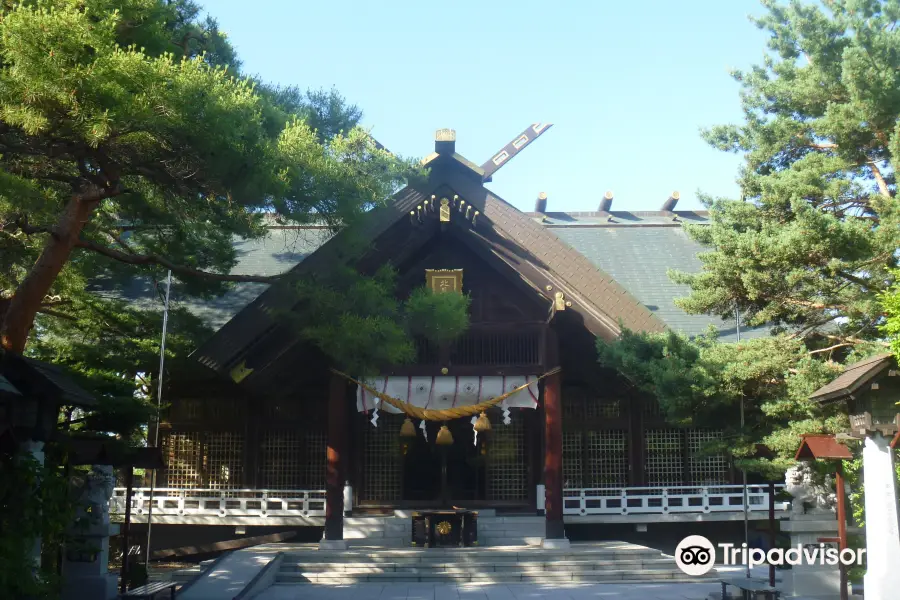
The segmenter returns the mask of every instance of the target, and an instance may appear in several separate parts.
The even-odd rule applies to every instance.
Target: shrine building
[[[533,212],[522,212],[486,188],[495,172],[548,126],[534,125],[480,167],[456,152],[453,130],[438,130],[433,151],[424,161],[430,176],[399,191],[387,206],[370,211],[353,230],[332,235],[327,227],[272,224],[267,239],[238,242],[240,274],[289,274],[278,284],[241,283],[221,298],[190,307],[218,331],[192,355],[196,368],[167,388],[159,437],[166,465],[152,493],[148,487],[136,488],[131,519],[145,524],[152,504],[153,527],[198,526],[278,531],[288,528],[318,528],[329,541],[367,537],[349,525],[369,516],[401,515],[410,510],[459,507],[538,522],[527,544],[566,539],[566,530],[586,524],[743,520],[742,477],[725,456],[707,454],[702,448],[722,432],[669,424],[655,399],[636,390],[625,378],[597,363],[596,339],[613,340],[625,329],[654,332],[671,329],[695,336],[713,325],[726,340],[735,338],[735,322],[684,313],[673,301],[689,291],[667,278],[668,269],[699,272],[701,247],[684,233],[683,224],[708,222],[706,212],[677,210],[678,193],[660,200],[660,211],[616,210],[609,192],[592,212],[554,212],[553,199],[540,194]],[[471,297],[469,330],[443,348],[419,338],[416,361],[367,377],[341,372],[277,317],[291,308],[290,280],[346,263],[368,274],[388,262],[397,269],[400,299],[426,283],[437,293],[464,293]],[[768,487],[749,486],[751,519],[768,519]],[[371,242],[357,252],[344,241],[350,234]],[[423,420],[410,413],[409,406],[438,415],[441,420]],[[125,491],[117,488],[114,499],[121,509]]]

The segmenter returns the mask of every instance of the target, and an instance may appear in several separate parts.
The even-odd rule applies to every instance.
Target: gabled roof
[[[848,447],[838,442],[833,434],[803,434],[801,440],[801,445],[798,449],[795,455],[795,460],[816,459],[853,459],[852,454]]]
[[[837,401],[847,398],[851,398],[856,392],[873,379],[895,364],[894,356],[890,353],[881,353],[846,366],[838,377],[812,394],[809,399],[822,403]]]
[[[10,352],[5,352],[0,355],[0,389],[9,394],[17,396],[33,396],[56,402],[62,405],[70,405],[83,407],[96,406],[97,400],[72,380],[71,376],[58,366]]]
[[[326,270],[333,261],[343,262],[364,258],[350,255],[342,239],[351,236],[372,241],[373,248],[378,246],[377,239],[391,226],[409,220],[409,213],[441,189],[450,189],[481,213],[476,226],[469,230],[472,239],[528,279],[533,286],[551,302],[557,292],[562,292],[574,311],[582,315],[587,328],[596,335],[610,339],[620,334],[619,322],[633,331],[663,331],[666,326],[636,298],[606,273],[541,225],[484,187],[480,169],[470,162],[459,159],[452,144],[442,142],[437,146],[438,154],[429,161],[431,172],[428,181],[405,187],[388,206],[374,210],[349,231],[343,230],[295,267],[284,281],[272,286],[232,319],[195,353],[195,357],[206,366],[221,372],[229,368],[249,346],[275,327],[274,313],[292,308],[287,286],[302,273],[321,268]]]

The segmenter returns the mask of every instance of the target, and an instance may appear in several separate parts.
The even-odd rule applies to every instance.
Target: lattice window
[[[681,430],[677,429],[648,429],[645,433],[645,467],[648,485],[679,485],[684,483],[683,438]]]
[[[200,434],[196,432],[170,432],[162,435],[162,445],[167,467],[166,472],[167,487],[184,488],[195,488],[202,487],[201,474],[202,446],[200,440]]]
[[[704,446],[711,442],[722,439],[722,431],[693,429],[688,431],[688,446],[690,471],[692,484],[724,484],[729,482],[729,466],[727,457],[723,454],[710,455],[704,452]]]
[[[400,448],[399,435],[400,427],[404,419],[404,415],[395,415],[380,411],[377,429],[367,422],[364,426],[363,435],[363,470],[364,484],[360,491],[360,500],[368,502],[396,502],[401,496],[401,464],[402,456]]]
[[[204,455],[205,471],[207,480],[206,487],[216,489],[234,489],[242,487],[243,477],[243,460],[244,438],[243,434],[232,432],[211,432],[206,434],[206,451]]]
[[[498,501],[518,501],[527,499],[527,485],[528,475],[525,454],[525,442],[524,427],[521,417],[513,419],[509,425],[503,425],[501,413],[497,412],[491,415],[492,426],[491,437],[488,449],[487,474],[487,499]]]
[[[598,488],[613,487],[622,487],[627,485],[628,475],[628,462],[627,439],[626,431],[621,430],[588,431],[587,438],[588,481],[586,487]]]
[[[318,430],[310,431],[295,430],[285,431],[267,431],[262,440],[260,458],[260,472],[263,478],[263,486],[270,489],[323,489],[325,485],[326,451],[326,432]]]
[[[267,432],[263,438],[260,455],[260,472],[262,476],[264,487],[272,489],[302,489],[303,472],[305,467],[303,459],[303,440],[301,432]]]
[[[569,488],[579,488],[583,487],[583,452],[582,435],[580,431],[570,432],[563,431],[563,473],[564,487]]]
[[[302,485],[304,489],[324,489],[326,482],[327,444],[326,432],[321,430],[316,431],[308,431],[304,432],[305,440],[305,454],[303,478]]]

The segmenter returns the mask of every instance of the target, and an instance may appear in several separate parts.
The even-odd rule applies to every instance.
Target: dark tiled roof
[[[705,249],[688,236],[682,227],[683,223],[706,223],[708,218],[706,212],[678,211],[673,213],[661,212],[632,212],[617,211],[610,213],[529,213],[532,217],[601,269],[609,274],[671,328],[693,336],[705,332],[710,324],[714,325],[723,341],[736,340],[735,322],[705,315],[691,315],[676,306],[674,300],[689,295],[690,287],[672,282],[667,273],[670,269],[697,273],[702,267],[697,255]],[[764,329],[742,330],[742,337],[755,337],[765,333]]]
[[[62,367],[8,352],[0,355],[0,390],[13,395],[36,395],[48,397],[61,403],[84,407],[97,405],[97,400],[77,384]]]
[[[884,370],[893,364],[893,355],[889,353],[882,353],[846,366],[838,377],[812,394],[810,399],[820,402],[836,401],[850,395]]]
[[[232,269],[231,274],[269,276],[284,273],[295,266],[332,236],[330,230],[322,227],[289,227],[273,226],[265,238],[251,240],[236,238],[234,244],[237,251],[238,264]],[[211,299],[201,299],[191,296],[181,297],[174,284],[170,302],[173,306],[183,306],[203,320],[211,329],[218,330],[270,286],[264,283],[243,283],[233,283],[230,290],[221,296]],[[99,293],[128,300],[139,305],[162,307],[162,302],[159,294],[154,292],[154,283],[146,278],[135,278],[124,289],[98,282]]]

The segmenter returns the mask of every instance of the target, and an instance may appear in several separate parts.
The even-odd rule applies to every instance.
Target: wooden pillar
[[[835,482],[835,487],[837,499],[837,513],[839,545],[839,550],[842,551],[848,546],[847,533],[846,502],[845,495],[845,485],[843,469],[843,461],[839,459],[837,467]],[[840,575],[840,600],[848,600],[848,574],[846,565],[839,563]]]
[[[348,460],[347,447],[348,412],[347,385],[346,381],[338,375],[331,374],[329,389],[328,406],[326,484],[326,515],[324,536],[325,540],[343,540],[343,499],[344,477]]]
[[[545,442],[545,451],[544,474],[546,498],[546,539],[565,539],[563,520],[562,493],[563,489],[562,472],[562,432],[561,375],[557,373],[546,378],[544,388]]]

